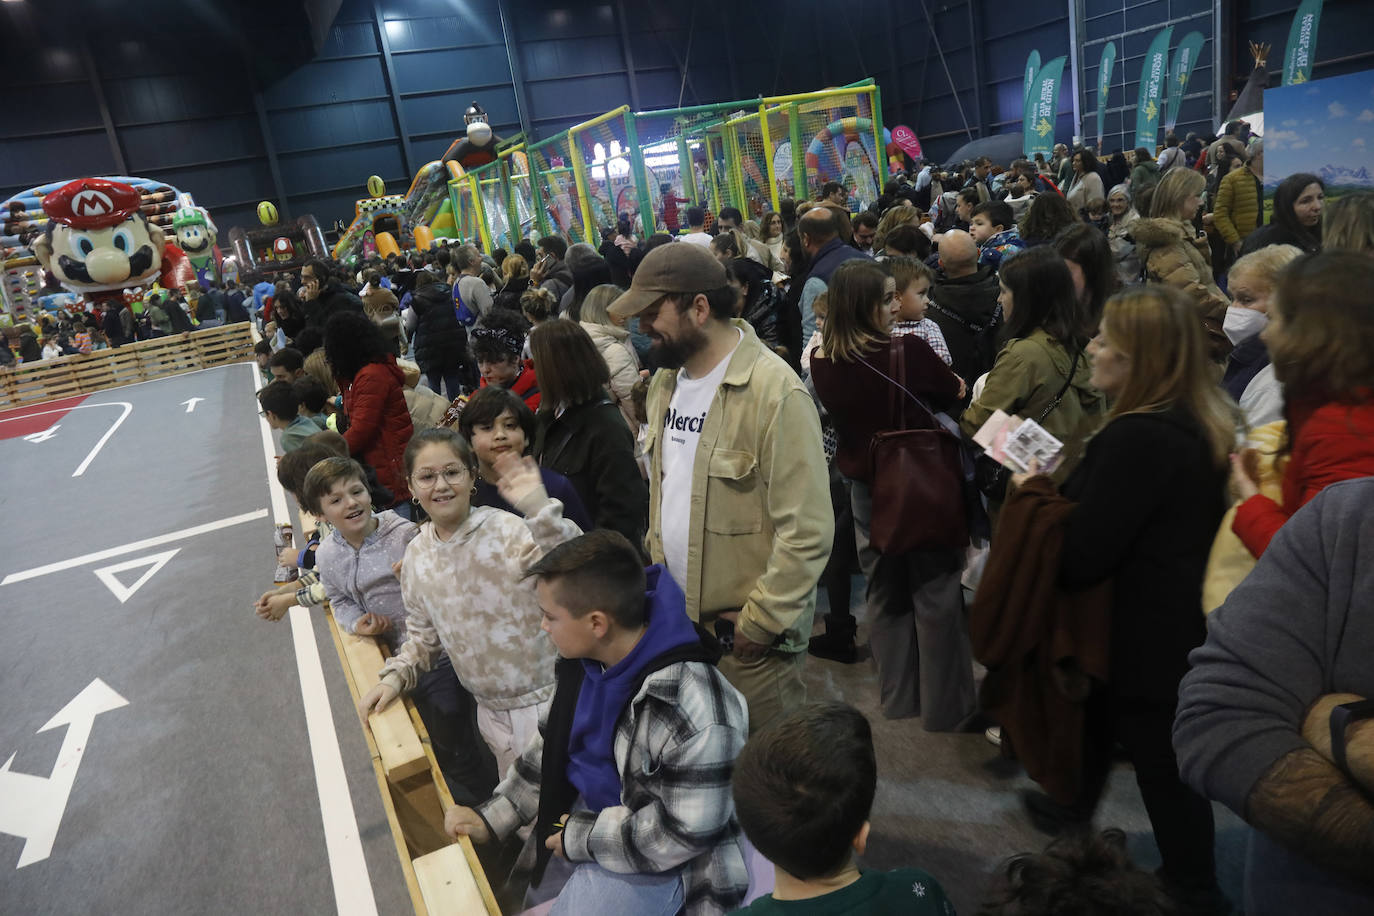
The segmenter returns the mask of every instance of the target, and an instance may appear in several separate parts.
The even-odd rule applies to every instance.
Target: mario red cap
[[[42,198],[42,207],[51,219],[78,229],[99,229],[112,227],[122,222],[139,209],[141,194],[130,185],[99,178],[83,178],[72,181]]]

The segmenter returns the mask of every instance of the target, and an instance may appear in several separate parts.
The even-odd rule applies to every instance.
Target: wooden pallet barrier
[[[68,356],[0,370],[0,408],[21,406],[86,394],[119,386],[253,359],[254,341],[250,324],[241,322],[220,327],[152,339],[83,355]]]

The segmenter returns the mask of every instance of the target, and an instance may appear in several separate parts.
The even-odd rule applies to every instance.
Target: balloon
[[[260,222],[265,226],[275,225],[278,220],[278,213],[274,204],[269,201],[263,201],[258,204],[257,213]]]

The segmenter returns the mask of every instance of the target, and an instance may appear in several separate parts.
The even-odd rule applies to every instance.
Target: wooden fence
[[[91,393],[114,387],[253,359],[254,342],[250,324],[242,322],[220,327],[152,339],[88,354],[62,357],[0,370],[0,408],[20,406]]]

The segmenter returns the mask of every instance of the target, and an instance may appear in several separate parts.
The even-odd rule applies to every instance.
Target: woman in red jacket
[[[407,516],[409,495],[403,459],[404,452],[414,430],[403,394],[404,376],[379,327],[362,313],[342,312],[330,318],[323,333],[325,354],[343,395],[343,409],[349,423],[343,434],[351,455],[375,469],[378,480],[394,494],[398,511]]]
[[[1343,480],[1374,475],[1374,291],[1369,283],[1369,258],[1356,252],[1328,251],[1294,261],[1279,278],[1276,307],[1262,336],[1269,349],[1276,378],[1283,384],[1286,403],[1288,463],[1284,470],[1282,505],[1260,494],[1242,456],[1233,456],[1233,483],[1243,500],[1235,516],[1232,529],[1256,558],[1263,553],[1272,537],[1291,515],[1328,485]]]

